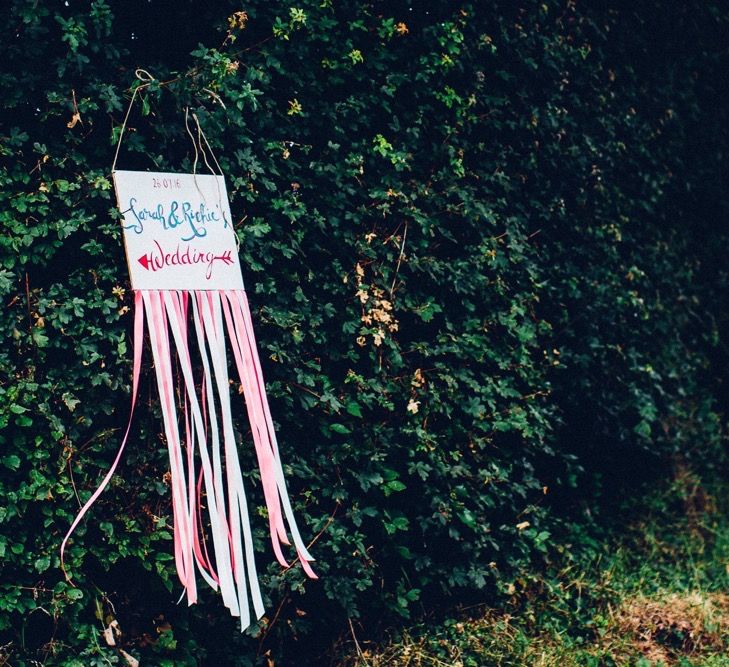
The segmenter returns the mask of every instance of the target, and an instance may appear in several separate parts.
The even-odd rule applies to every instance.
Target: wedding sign
[[[238,402],[242,395],[259,466],[272,549],[282,567],[290,567],[282,547],[292,544],[297,558],[308,577],[317,578],[309,563],[313,561],[298,529],[288,495],[255,339],[249,305],[243,283],[224,178],[216,175],[115,171],[113,175],[122,220],[121,226],[135,302],[132,414],[135,406],[142,364],[143,334],[148,331],[169,459],[175,567],[189,605],[197,601],[197,575],[221,594],[224,603],[241,621],[241,631],[252,622],[251,605],[256,619],[264,613],[254,554],[253,534],[236,443],[228,361],[235,367],[238,385],[232,392]],[[130,433],[131,417],[116,458],[102,482],[79,512],[61,545],[61,565],[70,535],[113,476]]]
[[[116,171],[114,177],[119,207],[123,217],[122,226],[132,289],[244,289],[224,178],[216,175],[179,174],[154,172]]]

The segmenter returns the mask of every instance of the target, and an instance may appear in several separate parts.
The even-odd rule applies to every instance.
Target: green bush
[[[518,570],[541,566],[564,518],[579,519],[579,508],[649,483],[678,459],[720,465],[723,457],[719,416],[726,400],[720,372],[709,362],[724,359],[723,270],[717,260],[726,232],[714,222],[728,207],[722,184],[727,146],[724,39],[729,14],[716,3],[649,4],[623,12],[554,1],[539,3],[294,2],[141,3],[101,0],[66,5],[10,0],[0,10],[4,50],[0,84],[0,285],[4,342],[0,349],[0,526],[0,639],[15,664],[124,664],[120,653],[106,646],[99,632],[116,618],[123,633],[117,644],[150,664],[254,664],[270,650],[277,659],[315,664],[353,617],[369,629],[465,599],[495,599]],[[261,510],[256,510],[257,543],[269,616],[242,637],[212,593],[191,609],[178,606],[171,561],[170,507],[156,393],[147,371],[124,465],[73,540],[67,556],[78,589],[67,586],[59,570],[58,546],[78,508],[109,467],[127,419],[131,350],[130,294],[109,171],[138,66],[155,77],[132,110],[118,166],[132,169],[191,170],[194,156],[183,122],[185,106],[196,112],[226,174],[244,272],[292,495],[306,534],[313,538],[320,583],[306,582],[298,568],[282,573],[269,554]],[[251,446],[240,451],[252,488],[257,477]],[[249,443],[244,417],[239,419],[242,443]]]

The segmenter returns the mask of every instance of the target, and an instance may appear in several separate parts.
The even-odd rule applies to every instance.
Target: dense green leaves
[[[576,519],[584,506],[651,480],[678,457],[721,463],[719,412],[725,405],[722,376],[708,365],[723,356],[722,270],[714,254],[726,237],[712,222],[728,210],[719,174],[726,173],[726,107],[715,106],[728,70],[720,58],[729,16],[712,4],[658,5],[620,14],[559,1],[524,4],[374,2],[200,3],[67,2],[64,6],[12,0],[1,9],[4,51],[0,108],[0,328],[0,499],[0,640],[17,664],[124,664],[100,633],[118,622],[117,646],[151,664],[255,664],[267,651],[320,665],[324,649],[358,617],[365,628],[467,599],[491,599],[507,589],[515,573],[544,562],[565,518]],[[126,462],[71,543],[67,563],[79,587],[69,588],[59,571],[58,546],[75,513],[109,467],[127,419],[131,302],[109,171],[138,66],[154,77],[131,112],[118,166],[139,169],[191,170],[195,156],[184,126],[184,107],[195,111],[226,174],[244,271],[292,496],[317,558],[318,583],[271,564],[253,454],[242,410],[237,419],[270,615],[241,638],[213,593],[190,610],[174,605],[180,593],[171,562],[171,512],[156,398],[147,374]]]

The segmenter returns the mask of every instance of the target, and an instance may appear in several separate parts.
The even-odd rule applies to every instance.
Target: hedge
[[[559,549],[564,523],[585,521],[682,465],[723,468],[728,273],[722,262],[727,233],[727,11],[719,2],[647,3],[610,8],[567,0],[476,3],[306,0],[238,3],[7,0],[0,10],[3,56],[0,78],[0,292],[2,296],[0,362],[0,643],[13,665],[126,664],[119,648],[149,664],[321,664],[330,645],[356,624],[365,637],[393,623],[468,601],[497,601]],[[110,175],[114,151],[140,66],[155,80],[136,96],[118,167],[190,172],[194,155],[184,124],[184,108],[196,112],[226,174],[244,273],[294,505],[316,559],[320,582],[307,582],[298,567],[282,572],[267,549],[262,493],[253,497],[257,548],[268,615],[242,636],[212,592],[191,608],[176,603],[181,593],[173,575],[167,464],[148,352],[131,444],[118,474],[72,540],[67,556],[75,588],[59,570],[60,539],[113,460],[129,412],[132,303]],[[236,421],[249,488],[258,488],[255,459],[242,412]],[[121,633],[110,648],[101,633],[115,620]]]

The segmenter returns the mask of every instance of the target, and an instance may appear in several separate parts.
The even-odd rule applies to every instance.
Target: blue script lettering
[[[131,213],[134,218],[134,222],[130,224],[124,225],[124,229],[132,229],[136,234],[142,234],[144,226],[144,221],[149,219],[164,223],[164,212],[162,204],[158,204],[157,208],[152,210],[146,208],[136,209],[137,202],[136,198],[130,198],[129,203],[129,207],[121,214]]]
[[[182,225],[189,227],[189,235],[180,237],[182,241],[190,241],[196,238],[201,238],[207,235],[206,225],[210,223],[223,222],[225,229],[229,224],[217,205],[218,212],[208,209],[203,202],[195,209],[191,202],[173,200],[170,204],[169,211],[166,212],[163,204],[159,203],[153,208],[138,208],[137,199],[132,197],[126,210],[122,211],[122,215],[131,214],[133,222],[123,225],[124,229],[131,229],[137,234],[141,234],[144,230],[144,223],[149,220],[156,222],[166,230],[173,230]]]
[[[216,208],[220,211],[222,219],[223,219],[224,227],[226,230],[228,227],[229,223],[225,215],[224,211],[222,211],[220,206],[216,204]]]
[[[166,229],[168,228],[173,229],[183,223],[177,216],[177,212],[179,205],[177,201],[172,201],[170,207],[170,211],[165,228]]]
[[[216,222],[220,219],[214,211],[207,210],[205,204],[201,203],[198,209],[194,210],[189,202],[184,202],[182,206],[182,212],[185,219],[190,226],[191,234],[189,237],[182,237],[182,241],[189,241],[196,237],[203,237],[207,235],[207,229],[203,226],[210,222]]]

